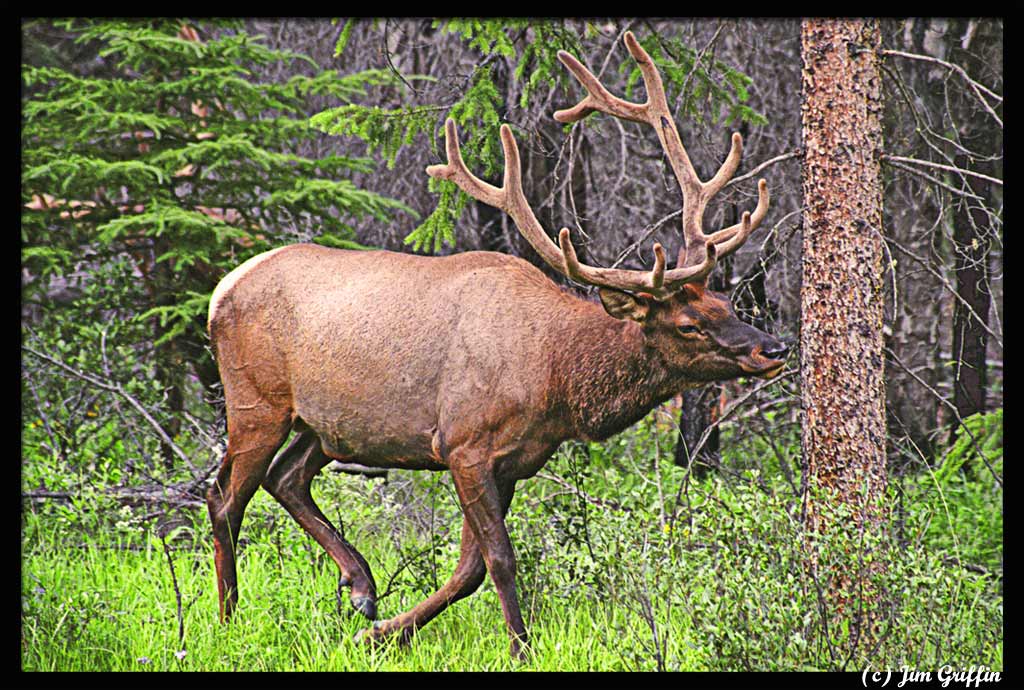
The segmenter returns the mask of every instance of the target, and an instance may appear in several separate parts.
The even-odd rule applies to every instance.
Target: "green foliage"
[[[334,52],[334,57],[340,57],[346,46],[350,37],[353,26],[353,20],[349,19],[344,24],[337,40],[336,40]],[[335,24],[338,20],[334,20]]]
[[[370,151],[382,155],[390,170],[394,168],[398,152],[402,147],[411,143],[417,134],[432,132],[436,123],[437,107],[404,107],[388,110],[375,106],[371,107],[349,104],[320,112],[309,119],[310,126],[333,136],[354,136],[366,142]]]
[[[502,157],[498,132],[502,100],[487,68],[475,72],[467,89],[460,99],[449,107],[427,106],[402,106],[393,110],[352,104],[326,110],[310,118],[311,126],[331,135],[356,137],[366,142],[369,151],[381,154],[390,168],[394,168],[400,149],[412,143],[418,134],[433,135],[441,112],[455,121],[460,129],[467,164],[485,175],[494,174],[500,167]],[[405,240],[417,252],[430,245],[436,254],[444,243],[454,246],[454,226],[469,198],[451,182],[430,180],[430,190],[440,194],[438,206]]]
[[[973,474],[990,474],[990,469],[1002,476],[1003,410],[1000,408],[990,413],[978,413],[967,417],[955,432],[955,442],[946,454],[942,464],[936,472],[936,480],[941,483],[946,483],[967,464]]]
[[[179,660],[175,595],[150,508],[120,504],[102,488],[120,481],[125,456],[117,444],[105,448],[116,426],[97,422],[90,468],[74,476],[47,475],[42,462],[32,464],[24,486],[65,491],[72,500],[29,503],[23,518],[22,661],[28,669],[182,669],[429,670],[830,670],[855,667],[856,626],[827,625],[831,612],[821,595],[826,583],[807,567],[809,550],[816,552],[820,571],[841,563],[867,569],[884,562],[875,580],[883,592],[881,643],[869,660],[872,668],[934,668],[942,664],[1003,666],[1001,563],[983,572],[966,568],[971,523],[948,523],[935,533],[935,487],[911,497],[914,486],[892,487],[888,504],[907,503],[904,530],[874,536],[842,531],[811,536],[805,532],[799,499],[781,476],[713,477],[698,482],[671,463],[669,450],[677,431],[654,415],[605,444],[566,444],[539,477],[521,483],[507,520],[517,556],[517,584],[535,655],[522,666],[510,662],[501,610],[489,578],[477,593],[452,607],[417,634],[410,647],[367,648],[351,643],[356,632],[367,624],[346,603],[335,609],[336,565],[264,491],[258,493],[246,513],[239,564],[243,593],[236,622],[219,626],[205,509],[178,512],[174,522],[185,526],[170,543],[184,606],[186,656]],[[326,472],[313,485],[316,500],[369,561],[382,594],[381,615],[392,616],[411,608],[446,580],[459,558],[461,515],[450,480],[443,474],[395,472],[385,484]],[[946,489],[943,496],[952,514],[970,507],[973,497]],[[956,535],[962,561],[954,561],[943,536]],[[1001,548],[1002,530],[983,533],[990,548]],[[1001,505],[1001,494],[988,491],[990,503]],[[852,608],[860,605],[857,592],[848,592]],[[27,430],[30,439],[41,433],[39,425]]]
[[[434,211],[412,232],[405,238],[404,244],[411,244],[414,251],[422,251],[427,245],[432,243],[432,251],[436,253],[441,251],[443,242],[453,247],[455,243],[454,228],[470,198],[452,182],[431,180],[430,189],[439,193],[438,204]]]
[[[486,56],[497,55],[516,62],[513,71],[514,80],[523,83],[519,106],[525,108],[534,92],[541,84],[552,88],[558,83],[566,84],[572,80],[557,58],[558,51],[565,50],[577,55],[583,54],[583,46],[577,33],[566,28],[562,22],[525,19],[521,18],[503,18],[499,20],[473,19],[453,19],[435,22],[435,26],[452,33],[458,33],[470,46]],[[516,43],[520,43],[521,52],[517,52]]]
[[[184,333],[190,324],[202,319],[207,313],[211,295],[190,291],[183,300],[175,304],[154,307],[137,316],[140,321],[155,317],[161,329],[164,329],[164,334],[155,340],[153,345],[158,346]]]
[[[558,79],[565,79],[564,71],[557,59],[557,52],[561,49],[579,52],[582,48],[577,35],[563,26],[561,22],[509,18],[497,19],[455,19],[435,21],[434,25],[447,32],[458,33],[468,44],[485,56],[498,56],[516,63],[512,71],[513,78],[523,84],[519,107],[526,107],[531,95],[542,85],[554,86]],[[445,119],[452,118],[459,127],[461,149],[467,165],[477,176],[488,177],[498,174],[503,167],[499,130],[505,103],[489,67],[478,67],[474,72],[462,97],[448,108]],[[439,194],[437,208],[404,240],[418,252],[429,245],[437,253],[445,242],[452,247],[455,243],[454,227],[470,199],[451,182],[430,180],[430,190]]]
[[[946,452],[944,461],[938,468],[902,481],[903,502],[913,506],[915,511],[906,520],[907,539],[928,542],[942,559],[968,567],[997,572],[1002,570],[1003,508],[1002,478],[1003,474],[1002,408],[989,413],[981,413],[968,417],[957,431],[955,441]]]
[[[105,269],[102,257],[118,257],[134,265],[135,278],[109,292],[109,312],[117,304],[119,317],[151,322],[157,331],[149,337],[164,345],[186,338],[195,346],[205,339],[203,304],[219,278],[249,255],[305,237],[322,238],[324,244],[343,245],[354,240],[354,224],[369,219],[384,222],[395,213],[412,213],[406,205],[357,188],[347,177],[373,169],[370,160],[332,156],[313,158],[295,154],[300,142],[319,136],[307,121],[307,97],[325,95],[342,102],[367,95],[368,89],[394,83],[389,72],[370,71],[344,76],[328,70],[305,76],[299,68],[313,63],[307,56],[269,48],[240,29],[238,22],[205,22],[194,27],[179,19],[29,21],[25,40],[31,45],[45,43],[54,32],[70,37],[93,58],[72,64],[22,64],[22,262],[32,279],[25,283],[24,300],[45,302],[51,279],[68,281],[85,260],[92,280]],[[261,81],[254,70],[282,62],[293,74],[278,82]],[[29,55],[50,53],[29,49]]]

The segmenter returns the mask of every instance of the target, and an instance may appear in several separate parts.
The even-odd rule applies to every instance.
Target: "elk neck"
[[[570,437],[585,440],[602,440],[622,431],[640,419],[656,406],[681,390],[686,384],[670,374],[659,353],[648,345],[640,325],[634,321],[616,319],[608,315],[600,305],[580,299],[570,317],[561,322],[566,331],[557,338],[560,346],[554,350],[552,377],[557,405],[570,427]]]

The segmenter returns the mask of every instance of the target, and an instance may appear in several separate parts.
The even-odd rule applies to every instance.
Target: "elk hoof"
[[[369,629],[362,629],[356,633],[353,639],[354,643],[358,645],[360,644],[369,645],[374,641],[371,638],[371,633]]]
[[[531,655],[532,649],[525,640],[521,642],[515,639],[514,638],[510,646],[510,655],[516,662],[525,663],[529,661]]]
[[[403,647],[409,645],[413,636],[413,628],[398,626],[392,621],[375,621],[372,626],[359,631],[354,638],[356,643],[378,646],[392,641]]]
[[[363,629],[356,633],[354,639],[355,643],[373,646],[379,645],[385,641],[387,634],[383,629],[383,624],[379,621],[375,621],[371,627]]]
[[[357,611],[370,620],[376,620],[377,616],[377,604],[375,598],[371,596],[357,596],[351,598],[351,604]]]

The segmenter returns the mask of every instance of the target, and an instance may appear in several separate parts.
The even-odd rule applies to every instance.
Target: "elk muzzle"
[[[736,355],[736,360],[738,365],[743,372],[760,378],[771,379],[778,375],[784,367],[786,359],[789,353],[789,346],[784,342],[752,326],[737,321],[734,331],[738,337],[733,341],[738,344],[731,349]]]
[[[769,335],[765,334],[766,344],[755,346],[749,354],[739,359],[740,366],[745,372],[760,378],[771,379],[777,376],[783,370],[789,350],[787,345]]]

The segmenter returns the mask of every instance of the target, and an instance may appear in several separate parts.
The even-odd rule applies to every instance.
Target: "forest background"
[[[524,155],[524,188],[545,227],[572,227],[583,260],[594,265],[650,268],[650,243],[678,244],[679,196],[656,139],[641,127],[599,115],[567,128],[550,115],[578,101],[579,88],[554,56],[562,48],[582,58],[614,93],[642,98],[642,84],[620,36],[634,30],[662,70],[684,142],[702,178],[716,171],[734,130],[745,136],[742,168],[706,214],[708,227],[728,226],[753,206],[757,177],[769,179],[773,210],[749,243],[713,274],[745,319],[795,343],[799,335],[802,213],[801,51],[799,20],[366,20],[100,21],[47,19],[22,21],[22,263],[21,658],[30,670],[399,669],[512,669],[491,582],[424,630],[410,648],[363,649],[350,641],[361,623],[335,600],[333,564],[269,497],[261,493],[248,510],[241,540],[242,625],[219,626],[204,494],[224,450],[222,395],[204,324],[210,293],[225,273],[259,251],[295,242],[438,253],[484,249],[522,256],[571,289],[579,289],[545,268],[503,213],[475,203],[422,172],[443,159],[442,122],[457,120],[468,165],[488,180],[501,174],[498,125],[512,124]],[[795,370],[766,385],[740,381],[689,392],[606,444],[568,443],[514,501],[509,520],[519,563],[519,585],[535,649],[530,668],[547,669],[778,670],[1002,666],[1002,323],[1002,22],[994,19],[883,19],[886,447],[890,517],[883,623],[878,635],[863,635],[856,615],[838,627],[801,548],[806,482],[800,445],[800,382]],[[394,472],[376,478],[328,472],[314,485],[318,501],[368,557],[377,575],[386,616],[406,609],[442,583],[458,558],[459,507],[445,476]]]

